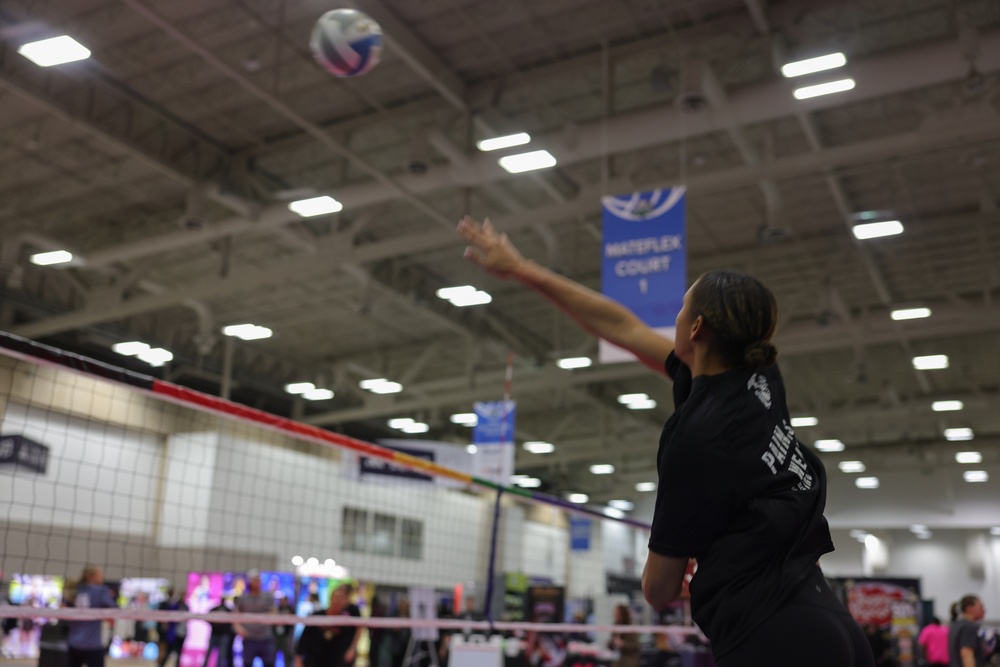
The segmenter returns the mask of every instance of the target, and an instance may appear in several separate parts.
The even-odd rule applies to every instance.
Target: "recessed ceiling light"
[[[641,492],[648,492],[655,491],[657,486],[656,482],[640,482],[635,485],[636,491]]]
[[[478,416],[474,413],[458,413],[450,416],[449,418],[450,422],[454,424],[472,427],[478,425]]]
[[[817,450],[823,452],[839,452],[845,449],[844,443],[838,439],[822,439],[814,441],[814,445]]]
[[[300,566],[304,563],[304,559],[300,556],[297,555],[292,557],[291,561],[294,566]]]
[[[791,78],[805,75],[817,72],[841,67],[845,65],[847,61],[843,53],[838,52],[821,56],[793,62],[783,65],[781,69],[782,74],[787,78]]]
[[[25,44],[18,48],[19,53],[41,67],[48,67],[86,59],[90,57],[91,51],[68,35],[64,35]]]
[[[948,441],[966,441],[971,440],[975,437],[972,428],[962,427],[964,428],[949,428],[944,430],[944,435]]]
[[[252,324],[246,323],[245,324],[231,325],[223,328],[221,332],[225,335],[239,338],[246,341],[270,338],[274,332],[269,328]]]
[[[429,425],[425,423],[419,422],[414,422],[414,423],[404,426],[399,429],[405,433],[410,434],[414,434],[425,433],[429,431]]]
[[[927,355],[914,357],[912,360],[913,367],[918,370],[929,370],[944,369],[949,367],[949,360],[948,355]]]
[[[855,81],[850,78],[799,88],[793,91],[793,95],[797,100],[802,100],[829,94],[851,90],[855,87]]]
[[[614,473],[615,469],[614,465],[608,464],[596,464],[590,466],[590,473],[597,475],[603,475],[610,474]]]
[[[608,506],[621,510],[626,511],[630,511],[634,509],[634,504],[630,501],[622,499],[616,499],[608,502]]]
[[[852,232],[858,240],[866,240],[888,236],[901,234],[904,230],[902,223],[897,220],[884,221],[860,224],[856,225],[852,227]]]
[[[301,393],[302,398],[312,401],[324,400],[328,400],[333,398],[335,394],[332,390],[324,388],[314,388]]]
[[[981,470],[971,470],[963,472],[963,477],[966,482],[973,483],[979,483],[986,482],[990,479],[987,471]]]
[[[879,479],[876,477],[860,477],[855,480],[856,487],[862,489],[875,489],[879,488]]]
[[[587,494],[579,493],[572,493],[567,496],[567,498],[570,502],[578,504],[583,504],[589,502],[589,497]]]
[[[931,311],[929,308],[921,307],[919,308],[895,309],[889,314],[892,320],[898,321],[927,318],[931,316]]]
[[[463,307],[486,304],[492,301],[491,295],[470,285],[458,286],[438,289],[435,294],[440,298],[448,301],[453,305],[457,307]]]
[[[967,451],[965,452],[958,452],[955,456],[956,462],[963,464],[977,464],[982,462],[982,454],[977,451]]]
[[[838,464],[840,470],[845,473],[860,473],[865,472],[866,468],[862,461],[843,461]]]
[[[153,348],[136,353],[136,357],[154,367],[159,367],[172,360],[174,355],[169,351],[163,348]]]
[[[493,151],[529,143],[531,139],[529,134],[523,132],[504,136],[481,140],[477,142],[477,148],[483,152]]]
[[[507,156],[503,157],[498,160],[500,166],[510,173],[518,173],[552,167],[557,164],[557,160],[552,154],[545,150],[539,150],[526,153]]]
[[[572,369],[588,367],[592,365],[592,359],[588,357],[574,357],[570,358],[564,358],[556,361],[557,366],[562,369]]]
[[[148,351],[150,348],[149,344],[137,341],[128,341],[112,345],[112,350],[117,353],[126,356],[134,356],[140,353]]]
[[[415,420],[411,418],[395,418],[393,419],[389,419],[387,423],[390,428],[397,429],[401,429],[407,426],[409,426],[415,423]]]
[[[816,426],[818,423],[818,418],[810,416],[802,416],[800,417],[795,417],[791,418],[791,426],[795,428]]]
[[[401,392],[403,388],[400,383],[390,381],[385,378],[377,378],[373,379],[363,380],[359,383],[359,387],[376,394],[384,394],[397,393]]]
[[[304,392],[312,390],[316,388],[314,384],[310,382],[298,382],[294,383],[285,384],[284,389],[287,393],[295,395],[304,393]]]
[[[343,210],[343,204],[332,197],[325,195],[294,201],[288,204],[288,209],[302,217],[312,217],[320,215],[334,213]]]
[[[30,256],[29,261],[34,264],[40,266],[47,266],[68,263],[72,261],[74,257],[73,254],[65,250],[57,250],[47,252],[37,253]]]
[[[934,401],[932,404],[932,410],[936,412],[947,411],[958,411],[964,408],[963,402],[959,400],[944,400],[940,401]]]

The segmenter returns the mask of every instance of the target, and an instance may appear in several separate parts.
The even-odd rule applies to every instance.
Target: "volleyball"
[[[382,33],[379,24],[362,12],[351,9],[338,9],[329,11],[322,15],[313,29],[310,41],[310,46],[316,60],[327,71],[337,77],[353,77],[365,74],[374,68],[379,62],[382,49]]]

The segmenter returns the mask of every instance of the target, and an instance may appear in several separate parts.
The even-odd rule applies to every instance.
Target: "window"
[[[421,560],[423,553],[423,522],[415,519],[408,519],[361,509],[345,507],[343,513],[342,548],[349,551],[416,560]]]
[[[423,526],[422,522],[410,519],[401,519],[401,549],[400,554],[402,558],[413,559],[418,560],[422,558],[422,530]]]

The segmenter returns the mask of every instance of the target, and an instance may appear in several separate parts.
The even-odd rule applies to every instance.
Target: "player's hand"
[[[348,648],[344,655],[344,664],[350,664],[354,662],[356,655],[356,650],[353,646]]]
[[[301,656],[297,655],[296,654],[294,661],[294,667],[304,667],[304,662]]]
[[[465,216],[459,224],[456,232],[470,243],[463,256],[481,266],[495,276],[506,279],[516,275],[518,268],[526,261],[505,234],[497,232],[488,218],[481,224],[469,216]]]

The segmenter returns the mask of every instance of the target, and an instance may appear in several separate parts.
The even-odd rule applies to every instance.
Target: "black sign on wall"
[[[23,468],[41,474],[45,474],[49,455],[49,447],[21,435],[0,435],[0,467],[9,468]]]
[[[360,461],[360,475],[378,475],[412,479],[430,482],[435,481],[432,476],[383,459],[361,456]],[[399,447],[386,447],[396,451],[433,462],[435,461],[434,452],[422,450],[410,449]]]

